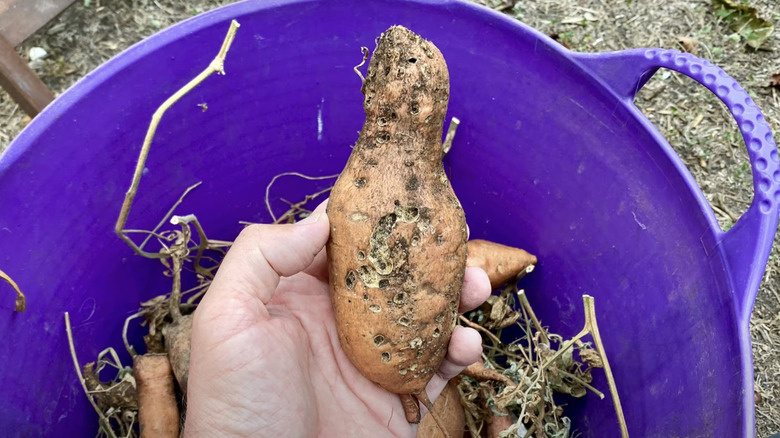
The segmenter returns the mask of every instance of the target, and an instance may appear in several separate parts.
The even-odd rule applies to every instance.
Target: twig
[[[313,177],[296,172],[284,172],[274,176],[267,186],[265,194],[265,203],[268,211],[274,223],[278,223],[278,220],[274,214],[270,204],[270,190],[272,186],[276,181],[278,179],[285,176],[295,176],[312,181],[330,179],[338,177],[339,174],[325,176]],[[304,202],[305,202],[331,189],[329,188],[324,190],[309,198],[310,194]]]
[[[566,377],[580,384],[587,389],[591,390],[593,392],[597,395],[603,400],[605,397],[605,395],[594,387],[580,378],[574,374],[565,371],[561,369],[558,369],[557,372]]]
[[[485,328],[479,325],[474,323],[466,318],[462,315],[459,315],[459,319],[465,324],[470,327],[482,332],[488,335],[497,345],[501,345],[501,342],[499,338],[495,336],[492,332]]]
[[[595,302],[593,297],[588,295],[583,295],[583,302],[585,310],[585,323],[583,329],[576,335],[562,346],[540,369],[544,370],[566,351],[574,345],[576,341],[588,334],[591,334],[597,351],[602,361],[616,413],[619,422],[622,438],[628,438],[629,436],[621,404],[612,372],[607,359],[596,321],[595,308]]]
[[[17,295],[15,302],[15,312],[24,312],[26,309],[26,297],[22,292],[19,287],[12,278],[1,270],[0,271],[0,278],[4,280],[16,291]]]
[[[64,315],[66,328],[66,332],[73,363],[80,382],[85,394],[99,417],[100,426],[109,437],[116,438],[116,437],[110,425],[110,422],[97,405],[93,398],[92,398],[84,380],[76,353],[75,349],[70,320],[68,311]]]
[[[600,335],[596,319],[594,298],[588,295],[583,295],[583,301],[585,308],[586,321],[589,321],[591,334],[598,352],[601,358],[616,412],[620,426],[621,432],[621,437],[626,438],[629,436],[624,415],[614,379],[605,351]]]
[[[447,154],[450,150],[458,127],[460,123],[459,119],[455,117],[452,117],[450,122],[446,136],[442,146],[443,154]]]
[[[153,115],[144,140],[130,187],[126,193],[115,227],[115,233],[133,249],[139,255],[150,258],[160,258],[165,256],[159,254],[145,252],[134,243],[129,237],[124,234],[123,230],[128,218],[131,206],[136,195],[145,164],[155,132],[164,113],[176,102],[213,73],[217,72],[224,75],[224,60],[235,36],[236,31],[239,26],[238,21],[232,20],[229,29],[218,54],[211,62],[208,67],[162,103]]]
[[[123,326],[123,330],[122,335],[124,344],[129,354],[133,357],[137,354],[136,352],[128,340],[127,335],[129,324],[130,321],[142,315],[143,314],[139,312],[132,315],[125,319]]]
[[[367,60],[369,55],[369,49],[366,47],[361,47],[361,52],[363,56],[361,63],[355,66],[353,69],[358,76],[360,77],[361,81],[361,92],[364,92],[365,78],[361,72],[360,72],[359,68],[363,66]]]
[[[202,184],[202,182],[198,182],[187,188],[164,216],[161,220],[156,226],[149,234],[146,239],[142,242],[139,248],[143,249],[146,244],[152,237],[157,235],[158,230],[164,225],[173,214],[176,208],[182,203],[184,199],[189,193],[191,191],[197,187]],[[135,232],[135,230],[124,230],[125,234],[132,231]]]
[[[521,304],[527,312],[529,317],[534,325],[538,333],[540,334],[542,343],[549,345],[549,340],[544,329],[535,314],[528,300],[524,290],[520,290],[516,293]]]

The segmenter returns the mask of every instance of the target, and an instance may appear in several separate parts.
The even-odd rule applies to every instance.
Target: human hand
[[[185,436],[256,437],[416,437],[417,427],[406,421],[400,398],[363,377],[342,351],[336,331],[329,291],[325,245],[329,235],[329,225],[324,202],[305,220],[293,225],[254,225],[243,230],[226,256],[208,291],[195,311],[188,385]],[[453,333],[446,358],[426,388],[432,402],[439,395],[448,380],[479,359],[481,352],[481,337],[475,330],[458,326]],[[490,285],[486,274],[480,268],[467,268],[461,298],[460,312],[471,310],[486,300],[490,293]]]

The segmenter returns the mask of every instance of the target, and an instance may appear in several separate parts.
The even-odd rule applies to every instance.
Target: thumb
[[[309,217],[295,224],[279,224],[271,225],[261,224],[248,226],[241,232],[225,257],[210,287],[199,307],[207,307],[213,303],[225,303],[225,300],[253,301],[266,316],[265,306],[271,299],[282,277],[293,275],[307,268],[326,244],[329,234],[329,222],[325,211],[327,200],[317,207]]]

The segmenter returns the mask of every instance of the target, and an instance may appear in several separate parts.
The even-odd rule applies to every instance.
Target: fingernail
[[[315,212],[317,213],[313,213],[305,218],[295,223],[297,225],[301,225],[313,223],[317,222],[319,220],[323,213],[319,212]]]

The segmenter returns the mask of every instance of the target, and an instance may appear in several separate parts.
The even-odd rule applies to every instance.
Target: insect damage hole
[[[394,296],[393,301],[396,304],[400,305],[404,303],[406,299],[406,294],[402,292],[400,293],[398,293]]]
[[[376,335],[373,339],[375,346],[380,346],[385,342],[385,338],[383,335],[379,334],[380,335]]]
[[[383,352],[381,355],[381,360],[386,363],[390,361],[391,355],[390,357],[390,353],[386,352]]]
[[[369,305],[369,310],[375,313],[377,313],[381,312],[381,306],[375,304],[370,306]]]
[[[411,63],[416,63],[417,59],[413,57],[412,57],[408,59],[408,62]]]
[[[349,271],[345,279],[345,284],[348,290],[353,290],[355,284],[356,278],[356,276],[355,271],[350,270],[352,271]]]

